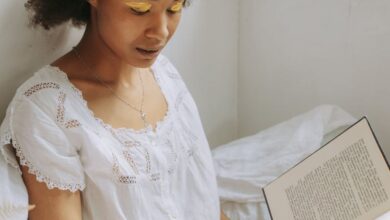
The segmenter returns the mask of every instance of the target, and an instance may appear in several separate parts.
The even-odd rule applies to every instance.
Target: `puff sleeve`
[[[72,191],[82,190],[85,188],[83,168],[78,153],[78,148],[72,145],[60,123],[55,119],[62,116],[57,114],[60,110],[53,99],[46,93],[48,97],[44,97],[45,93],[40,95],[39,99],[34,99],[22,95],[12,102],[7,111],[6,117],[2,125],[2,132],[8,135],[1,135],[9,140],[2,140],[2,148],[6,147],[4,144],[8,142],[12,144],[15,149],[17,155],[20,159],[20,164],[28,167],[30,173],[34,174],[39,182],[44,182],[49,189],[55,188]],[[8,162],[13,160],[9,155],[5,155]]]

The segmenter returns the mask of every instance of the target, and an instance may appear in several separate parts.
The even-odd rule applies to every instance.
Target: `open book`
[[[263,188],[263,192],[266,199],[272,220],[370,220],[378,217],[390,210],[390,168],[366,117],[364,117],[335,138]]]

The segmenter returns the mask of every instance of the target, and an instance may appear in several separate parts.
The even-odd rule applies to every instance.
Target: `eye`
[[[142,12],[135,10],[131,8],[130,9],[134,14],[139,15],[143,15],[149,12],[149,10],[144,12]]]
[[[126,5],[129,6],[132,11],[137,14],[140,15],[147,13],[150,9],[152,5],[150,3],[144,2],[127,2]]]
[[[170,9],[167,10],[171,13],[177,13],[181,11],[182,10],[184,1],[182,1],[180,2],[175,3]]]

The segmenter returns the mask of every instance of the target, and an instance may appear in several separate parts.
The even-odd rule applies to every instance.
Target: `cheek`
[[[170,35],[169,38],[173,37],[172,36],[176,31],[179,25],[181,19],[181,15],[179,15],[174,18],[172,20],[168,25],[168,30]]]
[[[135,22],[130,20],[128,15],[122,12],[115,13],[106,13],[102,12],[98,17],[98,21],[97,26],[98,24],[99,33],[104,41],[111,46],[122,47],[127,44],[131,43],[139,34],[140,29],[140,25]]]
[[[124,60],[128,60],[132,57],[135,52],[135,47],[140,45],[136,45],[141,34],[140,32],[139,34],[140,28],[134,25],[134,22],[130,22],[125,19],[115,19],[111,18],[106,20],[103,16],[98,24],[98,25],[101,44],[108,48],[113,52],[119,57],[120,57]]]

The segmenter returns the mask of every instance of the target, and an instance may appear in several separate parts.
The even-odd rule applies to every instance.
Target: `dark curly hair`
[[[34,27],[38,26],[42,26],[44,29],[48,30],[65,22],[71,20],[73,25],[77,27],[83,26],[87,24],[90,18],[90,3],[86,0],[29,0],[25,3],[25,7],[29,12],[33,12],[33,14],[30,14],[30,23],[29,25]],[[184,7],[189,7],[191,0],[185,0]]]

